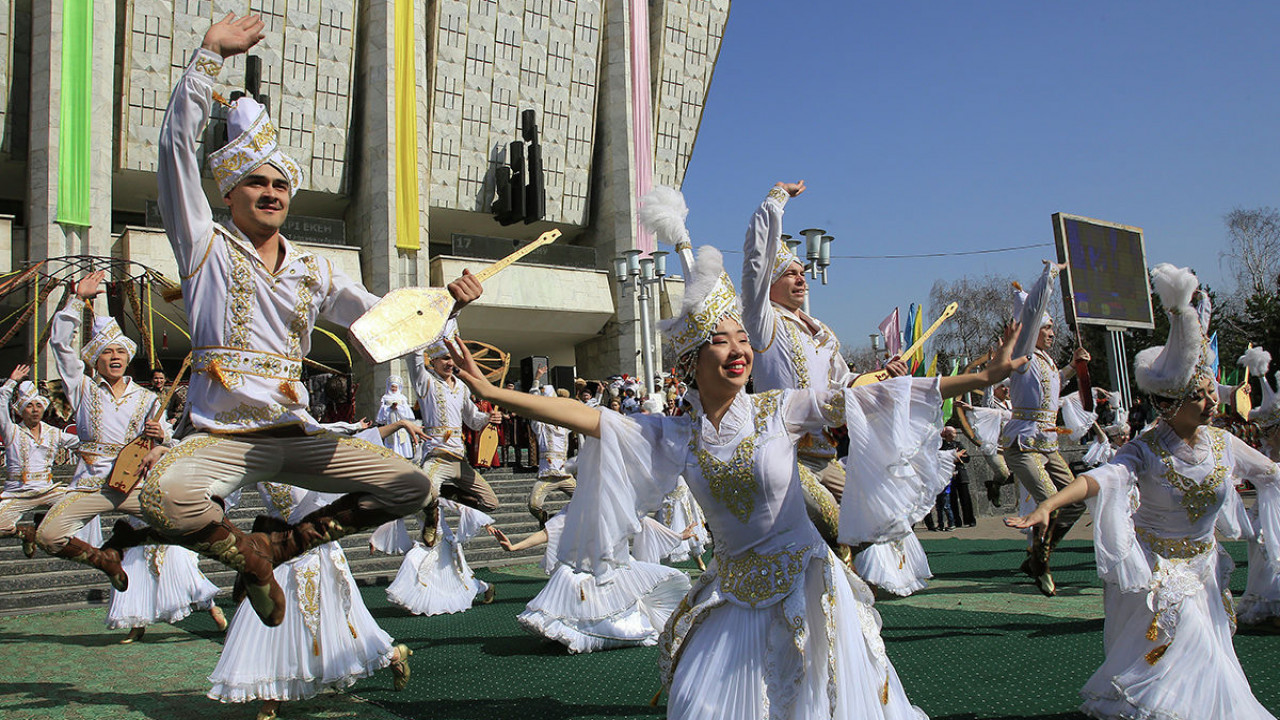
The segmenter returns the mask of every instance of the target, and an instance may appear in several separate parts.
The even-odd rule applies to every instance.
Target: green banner
[[[66,225],[90,226],[90,132],[92,116],[91,94],[92,86],[93,0],[68,0],[63,3],[62,49],[61,56],[61,91],[59,117],[58,178],[58,197],[56,221]]]

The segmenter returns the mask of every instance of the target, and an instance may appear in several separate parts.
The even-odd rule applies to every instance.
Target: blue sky
[[[810,189],[787,206],[786,231],[820,226],[836,237],[830,285],[812,290],[812,310],[850,346],[865,346],[876,325],[893,307],[926,300],[935,279],[1011,272],[1030,281],[1053,251],[1050,215],[1056,210],[1138,226],[1145,231],[1148,261],[1192,266],[1213,287],[1227,289],[1219,257],[1226,238],[1222,216],[1234,207],[1280,206],[1280,154],[1277,143],[1280,79],[1280,3],[1098,2],[739,2],[733,4],[698,139],[683,188],[691,210],[688,223],[694,241],[738,252],[747,220],[774,181],[805,179]],[[838,256],[975,250],[1040,243],[1045,247],[999,254],[920,260],[850,260]],[[737,269],[741,255],[727,254],[726,266]]]

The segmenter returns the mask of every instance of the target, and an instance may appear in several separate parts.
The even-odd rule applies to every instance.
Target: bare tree
[[[1220,257],[1228,259],[1237,283],[1236,293],[1243,297],[1276,291],[1277,273],[1280,269],[1280,211],[1270,207],[1247,209],[1237,207],[1224,216],[1228,232],[1228,245]]]
[[[929,298],[929,309],[935,314],[952,301],[959,305],[954,316],[939,327],[932,340],[934,350],[947,356],[961,358],[976,358],[989,350],[994,339],[999,337],[1001,329],[1011,316],[1014,277],[989,275],[980,277],[964,277],[954,280],[938,280],[933,284]]]

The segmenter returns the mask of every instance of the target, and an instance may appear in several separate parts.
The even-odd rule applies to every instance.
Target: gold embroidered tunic
[[[0,499],[37,496],[55,487],[51,470],[55,458],[59,450],[77,446],[80,440],[76,436],[41,421],[39,439],[24,423],[13,423],[8,409],[17,383],[10,379],[0,386],[0,437],[4,444],[7,475]]]
[[[197,51],[174,91],[159,138],[158,201],[168,238],[176,256],[191,330],[194,359],[188,395],[192,424],[201,431],[244,432],[296,424],[319,431],[308,410],[308,392],[300,381],[302,361],[310,349],[312,331],[318,316],[346,328],[378,299],[326,259],[282,238],[282,257],[278,268],[266,268],[249,239],[237,227],[215,224],[200,176],[200,138],[209,120],[212,86],[222,67],[222,58],[203,49]]]

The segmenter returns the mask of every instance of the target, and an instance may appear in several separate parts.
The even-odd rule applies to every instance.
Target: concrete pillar
[[[628,9],[625,3],[608,1],[605,5],[605,24],[599,81],[596,138],[597,151],[592,183],[592,227],[586,239],[595,246],[600,269],[612,269],[612,259],[624,251],[636,247],[636,184],[634,164],[634,139],[631,121],[631,80],[629,67],[630,45]],[[608,323],[602,336],[579,346],[579,375],[590,378],[601,378],[613,373],[642,374],[641,339],[637,293],[629,290],[624,295],[615,283],[616,320]]]
[[[27,168],[28,172],[26,214],[27,261],[76,254],[111,255],[111,180],[113,136],[116,3],[112,0],[94,0],[94,57],[92,85],[91,164],[90,196],[91,202],[90,227],[63,226],[56,222],[58,191],[58,153],[61,101],[62,3],[36,2],[31,4],[31,94]],[[42,328],[51,315],[51,308],[43,307],[37,320]],[[47,351],[39,360],[42,378],[49,358]],[[56,302],[60,294],[55,292],[49,302]]]
[[[356,104],[360,131],[354,153],[355,180],[346,219],[348,232],[361,242],[363,283],[372,293],[380,295],[401,287],[428,283],[429,139],[429,108],[426,88],[427,66],[427,1],[416,0],[414,13],[418,110],[419,252],[406,252],[396,248],[396,169],[395,107],[394,0],[364,0],[358,7],[357,74]],[[357,416],[372,414],[389,375],[399,374],[407,381],[405,362],[397,360],[375,366],[357,359],[353,369],[354,379],[361,386],[356,398]]]

